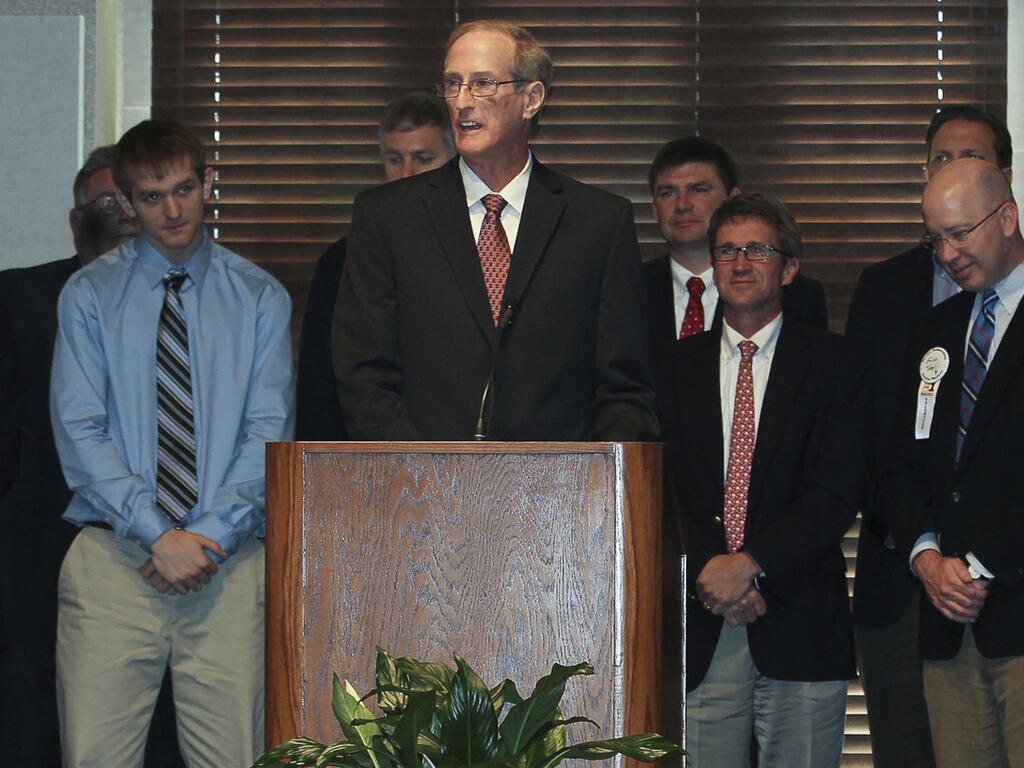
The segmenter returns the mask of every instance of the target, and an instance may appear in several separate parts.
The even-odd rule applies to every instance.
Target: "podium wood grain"
[[[463,656],[489,685],[510,677],[524,694],[552,663],[593,662],[596,675],[570,679],[562,704],[565,715],[585,714],[602,725],[599,733],[585,725],[574,725],[574,741],[659,729],[661,446],[657,444],[549,443],[279,443],[268,446],[267,629],[267,742],[272,745],[299,734],[329,742],[339,735],[329,704],[332,671],[363,693],[371,688],[375,648],[452,665],[451,650]]]

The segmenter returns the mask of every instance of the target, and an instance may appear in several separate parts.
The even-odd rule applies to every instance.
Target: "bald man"
[[[959,159],[933,174],[921,203],[928,247],[962,292],[932,310],[916,335],[903,388],[904,408],[896,427],[903,454],[887,484],[885,511],[899,546],[924,588],[920,634],[925,690],[937,765],[979,768],[1024,765],[1024,475],[1024,313],[1017,311],[1024,291],[1024,241],[1007,177],[999,168],[981,159]]]

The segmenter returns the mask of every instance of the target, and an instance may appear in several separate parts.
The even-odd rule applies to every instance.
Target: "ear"
[[[1007,202],[998,215],[999,220],[1004,236],[1009,237],[1013,236],[1018,227],[1019,214],[1019,210],[1014,202]]]
[[[924,180],[926,184],[930,181],[929,169],[927,163],[922,166],[922,171]]]
[[[1011,167],[1008,167],[1001,169],[1008,181],[1012,186],[1013,178],[1013,172]]]
[[[79,230],[81,219],[81,212],[75,208],[69,209],[69,224],[73,234],[74,239],[78,239]]]
[[[799,271],[799,258],[791,257],[787,259],[783,268],[782,279],[782,285],[790,285]]]
[[[214,179],[215,177],[215,171],[211,166],[207,166],[203,175],[203,199],[208,201],[211,197]]]
[[[735,197],[741,194],[741,190],[738,186],[734,186],[728,193],[727,197]]]
[[[543,105],[546,94],[544,85],[539,81],[532,81],[524,91],[527,97],[527,101],[524,110],[524,119],[529,120],[533,118],[540,110]]]
[[[124,195],[119,187],[115,192],[116,197],[122,209],[128,217],[133,218],[138,217],[131,203]]]

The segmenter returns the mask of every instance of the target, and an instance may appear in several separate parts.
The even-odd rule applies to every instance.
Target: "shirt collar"
[[[506,202],[507,206],[520,214],[522,213],[533,162],[532,152],[529,152],[527,161],[522,170],[501,190],[496,191]],[[459,167],[466,194],[467,209],[479,203],[484,196],[493,192],[471,169],[460,155],[459,162]]]
[[[150,243],[144,234],[138,235],[132,243],[132,250],[142,266],[149,280],[150,287],[155,289],[159,285],[167,272],[185,270],[189,276],[189,281],[184,284],[186,290],[189,283],[202,284],[210,263],[212,248],[212,243],[204,227],[202,231],[202,241],[196,252],[183,264],[173,264]]]
[[[1016,267],[1010,274],[993,286],[1003,306],[1012,311],[1020,302],[1022,297],[1024,297],[1024,263]]]
[[[754,356],[761,355],[772,356],[782,326],[782,313],[780,312],[775,318],[748,339],[758,346]],[[740,342],[746,340],[744,336],[735,330],[723,319],[722,345],[722,352],[726,355],[739,354],[738,347]]]
[[[682,289],[685,288],[686,283],[690,278],[695,276],[700,278],[705,283],[705,289],[713,284],[713,266],[709,266],[706,270],[698,274],[694,273],[684,266],[677,262],[669,256],[670,268],[674,283]]]

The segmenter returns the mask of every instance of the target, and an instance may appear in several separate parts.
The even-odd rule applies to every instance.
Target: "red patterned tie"
[[[501,306],[510,262],[510,250],[506,234],[500,220],[500,215],[507,203],[499,194],[487,194],[482,199],[486,212],[479,234],[478,247],[483,275],[495,325],[497,325],[501,310]]]
[[[689,297],[680,331],[679,338],[684,338],[704,331],[704,313],[701,298],[705,288],[705,284],[701,278],[694,276],[687,279],[686,286]]]
[[[753,381],[752,372],[752,358],[758,347],[753,341],[745,340],[739,343],[741,357],[736,386],[726,482],[724,508],[724,523],[729,554],[737,552],[743,545],[751,467],[755,438]]]

